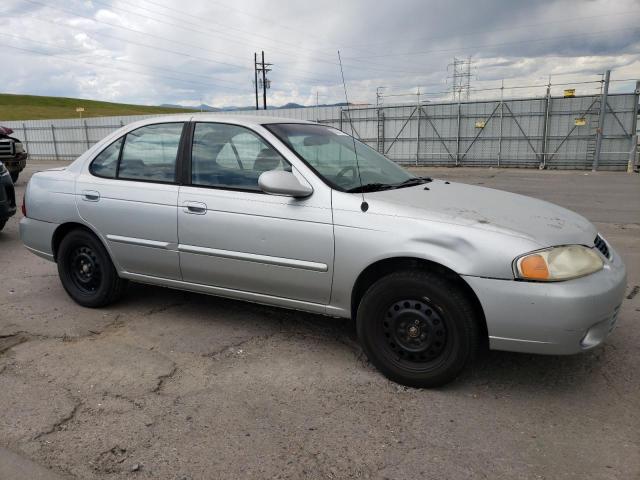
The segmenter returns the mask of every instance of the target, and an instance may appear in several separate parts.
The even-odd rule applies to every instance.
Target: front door
[[[333,232],[330,195],[313,194],[305,199],[263,194],[258,185],[258,176],[266,170],[288,169],[304,181],[299,172],[259,135],[250,129],[237,125],[200,122],[194,125],[189,185],[181,186],[178,201],[178,220],[180,263],[184,281],[192,283],[309,302],[325,305],[329,302],[333,267]]]
[[[88,171],[79,176],[76,186],[77,206],[81,217],[99,233],[108,246],[117,264],[126,272],[164,278],[180,280],[179,259],[177,249],[177,200],[179,187],[176,180],[178,151],[184,123],[178,122],[149,125],[132,131],[110,145],[95,158]]]

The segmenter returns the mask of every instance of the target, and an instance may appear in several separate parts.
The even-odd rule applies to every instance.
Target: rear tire
[[[19,172],[10,172],[10,175],[13,183],[16,184],[17,181],[19,177]]]
[[[91,308],[103,307],[112,303],[119,299],[125,290],[127,281],[118,277],[116,270],[103,244],[90,232],[80,229],[69,232],[62,240],[58,250],[57,261],[59,276],[63,286],[71,298],[80,305]]]
[[[411,387],[434,387],[441,386],[455,379],[476,353],[479,343],[479,328],[475,310],[467,295],[456,282],[431,272],[421,271],[402,271],[385,276],[372,285],[363,296],[357,312],[357,331],[363,349],[371,362],[390,380]]]

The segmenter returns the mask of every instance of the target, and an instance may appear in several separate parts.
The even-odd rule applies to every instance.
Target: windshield
[[[416,177],[360,141],[356,140],[357,162],[354,152],[354,138],[339,130],[321,125],[307,124],[269,124],[265,126],[317,172],[329,185],[339,190],[354,192],[359,191],[372,191],[408,185]]]

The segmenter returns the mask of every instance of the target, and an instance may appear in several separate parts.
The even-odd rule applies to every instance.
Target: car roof
[[[239,115],[226,114],[206,113],[197,113],[193,114],[193,121],[217,121],[233,123],[248,124],[258,125],[274,123],[316,123],[303,120],[293,119],[286,117],[282,117],[262,115],[253,115],[249,114]]]
[[[255,115],[238,115],[210,113],[205,112],[201,113],[171,115],[152,117],[133,123],[136,127],[158,123],[180,122],[187,121],[199,121],[228,123],[247,126],[254,126],[277,123],[290,123],[315,124],[315,122],[282,117]]]

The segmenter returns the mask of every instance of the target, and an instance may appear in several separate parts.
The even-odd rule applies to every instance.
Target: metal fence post
[[[84,122],[84,129],[86,145],[87,149],[91,148],[90,147],[90,146],[87,121],[85,119]]]
[[[595,154],[592,168],[593,172],[597,170],[600,159],[604,130],[607,107],[607,101],[610,76],[610,70],[605,71],[605,77],[600,104],[599,123],[597,131],[596,146]]]
[[[417,167],[419,164],[420,138],[421,115],[421,110],[422,110],[419,99],[418,100],[417,125],[416,146],[416,158],[415,163]]]
[[[545,169],[546,167],[547,156],[548,142],[548,130],[550,110],[551,98],[551,77],[549,77],[549,81],[547,87],[545,103],[544,112],[543,128],[542,137],[542,157],[541,161],[539,165],[539,169]]]
[[[629,157],[627,171],[629,173],[633,173],[637,165],[638,153],[637,144],[638,136],[634,134],[631,136],[632,144],[631,149],[629,153]]]
[[[377,146],[379,153],[385,154],[385,134],[386,136],[385,123],[386,121],[384,111],[383,109],[379,108],[377,112],[378,117],[377,132]]]
[[[460,142],[461,114],[461,105],[460,101],[458,101],[457,108],[457,125],[456,146],[456,150],[455,165],[459,167],[460,159]]]
[[[28,152],[29,152],[29,148],[27,131],[25,123],[23,121],[22,125],[24,141],[25,150]]]
[[[500,92],[501,90],[500,97],[500,115],[499,136],[498,149],[497,166],[499,167],[501,163],[502,148],[503,126],[503,115],[504,107],[503,102],[504,80],[502,80],[501,87]]]
[[[55,128],[53,124],[51,124],[51,129],[53,144],[56,162],[57,161],[59,160],[59,157],[57,145],[55,134]]]
[[[380,153],[384,154],[384,146],[381,150],[380,145],[380,129],[383,125],[380,125],[380,107],[376,107],[376,116],[377,120],[376,127],[376,147]]]
[[[630,153],[630,157],[628,165],[628,172],[630,173],[636,170],[639,165],[638,162],[638,135],[636,134],[638,125],[637,120],[637,116],[638,115],[634,114],[632,123],[631,132],[631,141],[632,143]],[[633,102],[634,108],[637,108],[640,97],[640,81],[636,81],[634,93],[634,100]]]
[[[343,109],[341,106],[340,110],[339,125],[339,130],[343,131]]]

